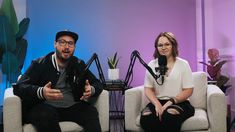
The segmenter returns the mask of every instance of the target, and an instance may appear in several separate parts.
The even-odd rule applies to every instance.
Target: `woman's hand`
[[[163,112],[162,107],[163,106],[159,103],[155,105],[156,116],[159,117],[160,122],[161,121],[161,117]]]
[[[167,107],[173,104],[171,101],[168,101],[163,105],[162,109],[163,113],[165,109],[166,110]]]

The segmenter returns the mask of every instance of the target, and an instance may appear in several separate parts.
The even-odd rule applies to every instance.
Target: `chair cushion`
[[[183,131],[187,131],[191,130],[189,131],[200,130],[208,130],[209,128],[209,122],[208,120],[206,111],[202,109],[195,109],[195,115],[189,118],[184,122],[183,123],[181,129]]]
[[[193,78],[194,88],[192,96],[188,99],[190,99],[190,103],[196,108],[199,108],[206,109],[206,105],[207,89],[207,76],[205,72],[193,72]]]
[[[141,127],[140,124],[140,118],[141,114],[139,114],[136,119],[136,121],[135,121],[137,126]]]
[[[67,121],[62,121],[64,122],[60,122],[59,124],[62,131],[63,132],[79,132],[83,130],[83,128],[77,124],[73,122]],[[23,127],[23,132],[36,132],[36,131],[35,127],[31,124],[25,124]]]
[[[187,131],[202,130],[208,130],[209,128],[209,124],[207,116],[206,111],[202,109],[195,109],[195,115],[186,120],[182,125],[181,130],[183,131]],[[139,114],[136,119],[136,125],[140,127],[141,127],[140,124],[140,114]]]

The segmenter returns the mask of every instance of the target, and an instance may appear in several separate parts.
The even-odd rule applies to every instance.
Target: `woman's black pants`
[[[192,116],[193,116],[195,111],[193,107],[189,102],[190,101],[187,101],[174,105],[169,106],[163,113],[162,116],[162,120],[160,121],[158,116],[156,116],[155,106],[151,103],[149,103],[141,113],[140,123],[145,132],[180,132],[181,126],[182,123],[187,119]],[[179,113],[177,114],[172,114],[168,112],[168,109],[174,109]],[[163,105],[169,100],[159,100],[162,105]],[[146,109],[149,110],[147,114],[146,113]]]

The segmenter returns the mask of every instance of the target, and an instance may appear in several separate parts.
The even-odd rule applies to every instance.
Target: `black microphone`
[[[159,69],[160,75],[165,75],[168,69],[167,66],[167,59],[165,55],[161,55],[161,57],[160,55],[158,59]]]
[[[160,66],[155,68],[156,72],[158,72],[159,70],[160,75],[162,78],[162,84],[164,81],[164,74],[165,76],[168,69],[167,66],[167,59],[165,55],[160,55],[158,58],[158,65]]]

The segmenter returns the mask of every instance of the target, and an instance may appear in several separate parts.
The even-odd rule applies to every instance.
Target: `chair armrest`
[[[208,85],[207,96],[207,109],[209,121],[210,128],[212,132],[225,132],[226,130],[226,120],[227,110],[226,99],[224,94],[218,86],[214,85]]]
[[[101,94],[98,97],[94,103],[95,108],[96,107],[99,114],[99,118],[102,130],[103,131],[109,131],[109,94],[107,90],[103,90]]]
[[[143,91],[144,87],[143,86],[140,86],[136,87],[126,90],[125,93],[125,125],[126,130],[137,131],[141,130],[139,129],[141,128],[137,126],[136,121],[137,118],[141,111],[143,107],[143,102],[141,101],[145,100],[143,98]]]
[[[7,88],[5,91],[4,96],[3,113],[3,117],[4,131],[7,132],[22,132],[22,114],[21,103],[21,99],[13,94],[13,88]]]

